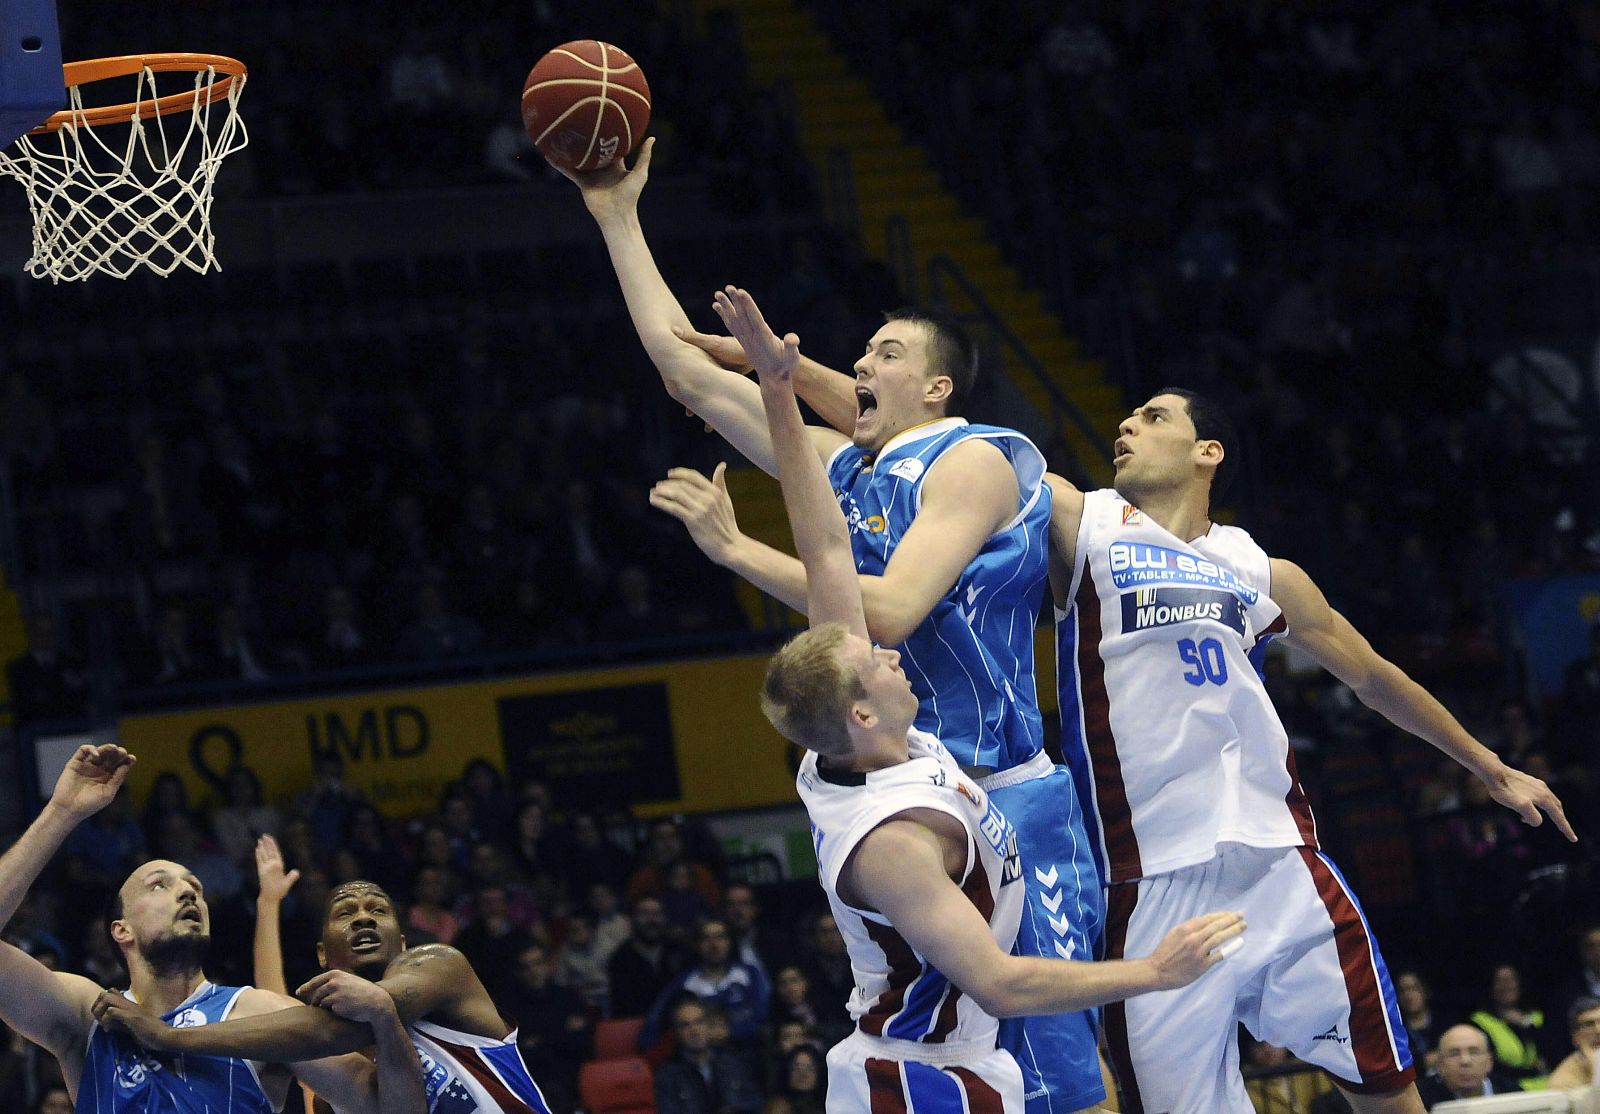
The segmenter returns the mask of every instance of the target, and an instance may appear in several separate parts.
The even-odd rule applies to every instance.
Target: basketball
[[[524,125],[539,151],[559,167],[580,171],[599,169],[628,154],[643,137],[650,118],[651,92],[641,68],[624,50],[594,39],[563,43],[548,52],[534,66],[525,83],[520,106]]]

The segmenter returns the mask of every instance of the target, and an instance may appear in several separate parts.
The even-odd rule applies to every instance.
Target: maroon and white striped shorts
[[[1141,957],[1152,952],[1169,930],[1189,918],[1213,911],[1242,911],[1248,924],[1240,949],[1186,988],[1137,997],[1105,1008],[1106,1045],[1121,1086],[1126,1114],[1254,1114],[1239,1072],[1236,1021],[1252,1034],[1326,1070],[1345,1090],[1387,1094],[1411,1084],[1415,1074],[1392,983],[1365,917],[1344,879],[1326,857],[1308,847],[1258,848],[1228,843],[1208,862],[1108,888],[1106,941],[1107,958]]]
[[[870,1037],[857,1031],[830,1049],[826,1057],[828,1076],[826,1114],[1024,1114],[1022,1073],[1011,1054],[995,1047],[936,1045]]]

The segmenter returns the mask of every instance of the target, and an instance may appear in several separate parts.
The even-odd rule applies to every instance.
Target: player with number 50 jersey
[[[1268,555],[1242,529],[1212,523],[1205,535],[1188,541],[1175,537],[1111,489],[1085,493],[1068,608],[1058,607],[1057,638],[1064,756],[1074,775],[1098,866],[1109,883],[1127,882],[1209,860],[1226,840],[1261,847],[1317,846],[1315,822],[1295,773],[1293,751],[1256,669],[1270,639],[1285,628],[1282,613],[1269,595]]]
[[[1128,1114],[1254,1114],[1238,1070],[1237,1025],[1331,1074],[1357,1114],[1423,1114],[1394,989],[1370,926],[1344,878],[1318,848],[1317,826],[1297,777],[1292,749],[1258,672],[1268,641],[1280,634],[1350,687],[1362,702],[1450,755],[1483,780],[1495,798],[1535,824],[1546,814],[1571,838],[1560,804],[1545,784],[1508,766],[1469,735],[1441,704],[1374,649],[1327,601],[1300,567],[1268,556],[1244,531],[1212,521],[1212,497],[1225,487],[1238,439],[1230,421],[1215,403],[1186,389],[1162,389],[1121,424],[1114,452],[1115,489],[1085,493],[1052,476],[1052,585],[1056,598],[1063,751],[1083,803],[1098,864],[1108,883],[1105,940],[1107,958],[1137,953],[1182,919],[1220,904],[1239,908],[1253,927],[1229,962],[1229,976],[1106,1007],[1106,1039]]]

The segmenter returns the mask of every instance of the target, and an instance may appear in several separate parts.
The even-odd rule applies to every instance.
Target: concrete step
[[[886,127],[891,123],[881,107],[872,101],[840,101],[821,103],[804,102],[799,110],[806,128],[848,128],[869,126]]]
[[[997,289],[992,292],[986,291],[986,295],[998,311],[1007,314],[1040,314],[1046,312],[1042,294],[1035,289],[1021,285],[1020,275],[1017,284],[1005,289]]]
[[[803,144],[808,151],[818,149],[827,152],[838,146],[853,154],[857,150],[901,150],[908,146],[899,128],[890,122],[873,124],[863,123],[821,125],[805,128]]]
[[[923,221],[951,219],[960,216],[960,210],[955,200],[947,194],[940,192],[930,192],[924,194],[893,199],[877,198],[858,201],[858,209],[863,223],[881,225],[892,216],[903,216],[914,225]]]
[[[825,47],[802,37],[794,42],[775,41],[746,48],[745,55],[752,76],[768,80],[783,78],[795,86],[796,92],[846,80],[850,77],[848,63],[840,56],[827,51]]]
[[[917,170],[909,168],[900,173],[864,173],[857,171],[855,175],[855,186],[858,203],[863,204],[870,200],[892,200],[940,193],[940,183],[936,174],[928,169]]]
[[[852,167],[858,175],[879,176],[891,176],[909,173],[932,174],[937,178],[924,152],[919,148],[900,143],[887,146],[856,146],[848,149]],[[830,148],[820,143],[814,145],[805,143],[808,154],[816,152],[825,156]],[[947,193],[940,182],[933,192],[943,195]]]
[[[873,95],[870,84],[863,78],[852,76],[824,80],[800,79],[793,82],[796,94],[803,94],[806,104],[825,104],[854,101],[872,101]],[[808,51],[800,52],[809,55]]]
[[[1054,336],[1039,341],[1035,350],[1036,356],[1048,366],[1063,368],[1078,364],[1081,358],[1076,340],[1069,336]]]

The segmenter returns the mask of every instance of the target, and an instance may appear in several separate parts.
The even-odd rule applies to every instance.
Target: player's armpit
[[[1285,640],[1306,653],[1322,667],[1360,695],[1384,662],[1366,639],[1341,615],[1331,607],[1321,591],[1305,571],[1292,562],[1272,557],[1269,562],[1271,597],[1281,610],[1286,624]]]
[[[1049,532],[1050,537],[1049,556],[1051,582],[1057,604],[1065,607],[1069,601],[1065,597],[1070,588],[1075,561],[1077,540],[1085,504],[1084,493],[1073,484],[1057,474],[1046,473],[1045,481],[1051,488],[1053,501]]]
[[[51,971],[33,957],[12,945],[0,941],[0,1019],[27,1039],[61,1058],[82,1047],[93,1024],[92,1007],[101,990],[94,983],[78,975]]]
[[[881,576],[861,578],[869,628],[874,640],[884,645],[900,644],[927,618],[940,598],[947,594],[990,537],[1015,518],[1019,510],[1019,487],[1014,469],[1000,450],[982,440],[966,440],[939,458],[923,481],[921,505]]]

